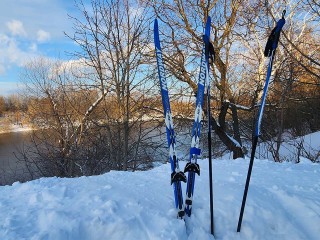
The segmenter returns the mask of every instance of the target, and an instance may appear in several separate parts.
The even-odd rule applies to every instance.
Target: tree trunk
[[[219,126],[213,117],[211,117],[212,127],[212,128],[218,136],[220,140],[224,143],[228,150],[232,151],[233,153],[233,159],[242,158],[244,158],[244,155],[240,144],[238,144],[231,139],[226,133],[221,126]]]

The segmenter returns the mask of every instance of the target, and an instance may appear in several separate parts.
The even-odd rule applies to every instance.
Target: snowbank
[[[176,212],[173,205],[173,192],[169,182],[170,166],[167,164],[145,172],[112,172],[99,176],[75,178],[73,179],[45,178],[21,184],[16,182],[11,186],[0,187],[0,239],[12,240],[21,239],[71,239],[80,240],[111,239],[116,240],[131,239],[214,239],[210,234],[210,224],[208,178],[207,161],[203,159],[200,163],[201,169],[201,176],[196,178],[193,212],[191,218],[187,218],[185,222],[176,218]],[[286,163],[278,164],[270,161],[256,160],[254,166],[246,207],[243,220],[241,233],[236,233],[236,229],[248,164],[248,160],[240,159],[236,160],[217,160],[213,161],[214,195],[215,239],[319,239],[320,233],[320,164],[298,164]]]
[[[294,137],[289,133],[284,134],[280,148],[279,153],[280,159],[281,161],[298,162],[303,161],[303,158],[311,159],[316,162],[319,162],[320,138],[320,131],[300,137]],[[276,149],[276,142],[259,142],[257,147],[256,156],[258,158],[266,158],[270,160],[274,160],[271,151],[270,153],[270,148],[273,144],[273,149]],[[251,153],[251,142],[248,142],[247,144]]]

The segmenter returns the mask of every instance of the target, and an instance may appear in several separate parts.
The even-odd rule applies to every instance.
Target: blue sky
[[[72,33],[72,21],[68,18],[68,14],[75,17],[79,13],[74,5],[74,0],[0,0],[0,95],[6,96],[7,95],[17,93],[21,86],[19,77],[25,63],[34,57],[41,56],[66,60],[71,58],[65,51],[71,51],[77,47],[72,41],[65,36],[63,32]]]

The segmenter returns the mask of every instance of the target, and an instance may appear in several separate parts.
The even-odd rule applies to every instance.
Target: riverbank
[[[30,131],[34,130],[34,129],[28,120],[28,118],[26,114],[22,112],[5,112],[0,118],[0,134],[13,132],[17,132]]]
[[[4,126],[0,125],[0,134],[8,133],[12,132],[16,132],[31,131],[35,129],[30,125],[23,125],[11,124],[9,125]]]

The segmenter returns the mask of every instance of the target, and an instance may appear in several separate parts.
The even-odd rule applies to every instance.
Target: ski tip
[[[205,27],[205,35],[207,35],[210,39],[210,35],[211,21],[211,17],[209,16],[208,15]]]
[[[158,28],[158,22],[157,17],[154,21],[154,28]]]
[[[211,17],[209,16],[208,15],[206,23],[207,27],[210,27],[211,25]]]
[[[160,40],[159,39],[159,35],[158,30],[159,32],[158,27],[158,23],[157,19],[155,19],[154,24],[154,30],[153,28],[154,32],[154,40],[157,47],[157,43],[158,45]],[[159,45],[158,48],[160,48]]]

